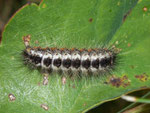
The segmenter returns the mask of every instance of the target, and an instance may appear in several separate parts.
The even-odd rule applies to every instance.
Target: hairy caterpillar
[[[29,43],[30,41],[30,35],[28,35],[23,37],[23,40],[26,48],[25,49],[23,52],[23,55],[25,63],[30,64],[42,70],[46,70],[46,72],[50,73],[54,71],[55,72],[59,72],[73,74],[93,74],[100,75],[103,73],[110,72],[108,71],[112,70],[116,62],[116,53],[111,50],[109,50],[105,48],[85,49],[74,49],[59,48],[61,49],[56,48],[52,48],[46,47],[48,48],[35,47],[31,47]]]

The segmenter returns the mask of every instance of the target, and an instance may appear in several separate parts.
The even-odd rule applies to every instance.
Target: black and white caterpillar
[[[99,74],[107,72],[113,69],[114,66],[116,62],[116,53],[115,53],[111,50],[106,49],[102,48],[94,49],[69,49],[59,48],[61,49],[55,48],[46,48],[36,47],[32,47],[29,45],[30,39],[30,35],[28,35],[23,37],[24,43],[26,48],[23,52],[23,56],[25,61],[25,63],[31,64],[36,67],[38,67],[43,70],[47,70],[49,72],[53,72],[51,71],[66,73],[66,72],[72,74],[76,73],[91,74]]]

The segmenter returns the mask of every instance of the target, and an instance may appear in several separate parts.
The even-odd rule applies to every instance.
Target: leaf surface
[[[6,113],[10,112],[21,113],[39,113],[43,112],[56,113],[74,113],[86,111],[91,108],[104,102],[110,100],[117,98],[123,94],[136,90],[150,87],[150,54],[149,50],[150,46],[150,2],[147,0],[110,0],[47,0],[43,0],[39,6],[34,4],[26,5],[17,12],[11,19],[6,26],[3,33],[3,38],[0,47],[0,112]],[[68,77],[64,86],[62,83],[62,76],[55,74],[49,75],[49,84],[46,86],[42,85],[43,77],[39,71],[37,70],[30,69],[23,64],[21,52],[25,49],[24,44],[21,37],[29,34],[31,35],[31,45],[34,46],[48,47],[85,48],[98,48],[103,46],[110,47],[114,47],[119,51],[118,58],[118,63],[112,73],[107,76],[77,78],[74,80]],[[15,101],[11,102],[8,97],[10,93],[16,97]],[[40,107],[43,103],[49,107],[48,112]]]

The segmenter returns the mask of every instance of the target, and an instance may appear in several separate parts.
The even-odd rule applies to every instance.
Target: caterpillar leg
[[[42,70],[43,80],[43,85],[48,85],[49,79],[48,81],[49,72],[45,70]]]

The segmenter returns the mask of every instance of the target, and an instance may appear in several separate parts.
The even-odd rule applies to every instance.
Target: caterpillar
[[[54,48],[46,47],[48,48],[35,47],[31,47],[29,43],[31,38],[30,39],[30,35],[26,35],[28,36],[23,36],[24,46],[25,44],[25,50],[23,50],[23,55],[24,61],[25,63],[33,65],[33,66],[42,69],[40,70],[45,70],[49,73],[54,72],[59,72],[71,74],[89,74],[100,75],[104,73],[108,72],[114,68],[116,62],[116,58],[117,54],[111,50],[104,48],[83,49],[79,49],[73,48],[74,49],[58,48]]]

